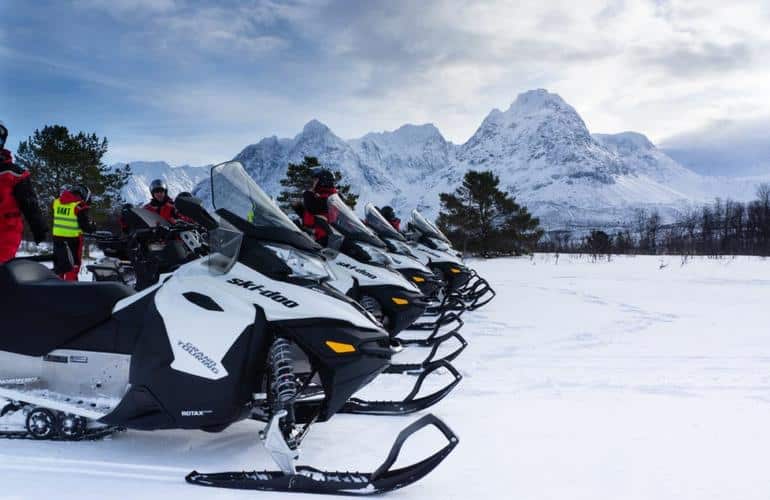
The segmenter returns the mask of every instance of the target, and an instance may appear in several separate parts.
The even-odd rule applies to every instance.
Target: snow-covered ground
[[[532,258],[502,259],[471,263],[494,285],[499,297],[485,308],[468,315],[463,334],[471,344],[455,363],[466,377],[454,393],[432,410],[456,430],[461,442],[452,455],[431,475],[409,488],[392,493],[389,498],[494,499],[767,499],[770,489],[766,460],[770,443],[770,336],[767,331],[767,299],[770,288],[770,261],[748,258],[714,260],[698,258],[683,265],[679,257],[614,257],[611,262],[568,256],[538,255]],[[285,494],[216,490],[186,485],[182,477],[191,470],[213,471],[275,467],[257,441],[258,424],[244,421],[217,435],[198,432],[130,432],[95,443],[0,442],[0,499],[33,498],[288,498]],[[417,417],[394,418],[341,415],[314,428],[304,444],[302,462],[322,468],[372,470],[380,464],[398,431]],[[405,448],[404,461],[422,457],[441,441],[428,431]],[[370,397],[392,396],[402,379],[392,375],[379,378],[364,394]],[[443,380],[437,375],[431,384],[434,388]]]

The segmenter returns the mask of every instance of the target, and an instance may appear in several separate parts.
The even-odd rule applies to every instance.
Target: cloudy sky
[[[0,5],[0,119],[10,126],[12,149],[36,128],[53,122],[106,136],[111,140],[110,161],[163,159],[173,163],[201,164],[229,159],[246,145],[268,135],[293,136],[313,117],[322,121],[343,138],[357,137],[369,131],[391,130],[405,123],[435,123],[450,141],[464,143],[492,108],[507,108],[519,92],[542,87],[559,94],[577,109],[593,132],[641,131],[657,142],[696,141],[725,123],[761,130],[770,126],[770,0],[684,0],[536,1],[468,0],[240,0],[209,2],[193,0],[1,0]]]

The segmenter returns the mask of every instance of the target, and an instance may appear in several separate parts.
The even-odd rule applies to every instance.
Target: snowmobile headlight
[[[317,280],[335,279],[333,272],[327,263],[322,259],[300,251],[290,246],[272,244],[265,246],[276,254],[291,270],[290,277]]]
[[[424,278],[420,276],[416,276],[416,275],[412,277],[413,281],[418,282],[416,283],[421,283],[425,282],[425,278]]]
[[[379,265],[384,266],[392,266],[393,262],[391,258],[384,252],[380,249],[372,245],[367,244],[358,242],[357,245],[368,254],[372,262]]]
[[[450,272],[452,272],[454,274],[458,274],[462,272],[460,268],[458,268],[452,267],[454,268],[450,268]]]
[[[397,297],[392,297],[392,301],[397,305],[406,305],[410,302],[406,299]]]
[[[356,350],[354,346],[350,344],[346,343],[331,341],[326,340],[325,344],[334,352],[340,354],[356,352]]]

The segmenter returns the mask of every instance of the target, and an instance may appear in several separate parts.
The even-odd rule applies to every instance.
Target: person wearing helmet
[[[63,190],[59,197],[54,200],[52,209],[53,217],[53,238],[54,272],[62,279],[66,281],[77,281],[82,261],[83,243],[83,234],[94,232],[96,227],[89,217],[89,205],[91,198],[91,191],[85,185],[76,185],[68,189]]]
[[[400,226],[401,220],[397,217],[393,208],[389,206],[384,206],[380,211],[381,215],[398,231],[400,231]]]
[[[338,191],[335,186],[335,179],[333,173],[325,168],[317,167],[312,170],[312,184],[311,189],[304,192],[303,199],[303,225],[307,228],[312,229],[315,239],[324,246],[328,243],[328,235],[325,229],[316,223],[316,217],[328,218],[328,214],[327,199]]]
[[[151,200],[143,208],[154,212],[172,224],[176,223],[178,216],[172,199],[168,196],[168,192],[166,182],[161,179],[156,179],[151,182],[150,186]]]
[[[48,229],[38,204],[38,200],[33,188],[29,172],[13,162],[12,153],[5,148],[8,131],[4,124],[0,123],[0,265],[14,258],[22,240],[24,223],[21,215],[28,221],[35,243],[39,243],[43,240]]]
[[[194,220],[188,217],[177,211],[178,220],[191,224],[196,222]],[[192,193],[184,191],[179,193],[175,198],[175,202],[181,198],[193,198]]]

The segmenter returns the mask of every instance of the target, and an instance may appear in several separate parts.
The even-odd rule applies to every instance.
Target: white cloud
[[[434,122],[453,142],[465,142],[492,107],[505,108],[521,92],[539,86],[560,94],[580,112],[593,131],[610,132],[629,129],[645,132],[655,141],[728,116],[738,120],[770,114],[770,32],[766,28],[770,15],[768,2],[700,0],[654,1],[639,0],[585,1],[499,0],[414,2],[406,0],[351,2],[343,0],[330,2],[251,0],[229,7],[165,0],[129,43],[191,65],[201,64],[201,81],[169,86],[175,90],[162,93],[169,113],[184,119],[194,102],[227,123],[290,136],[309,118],[318,117],[343,137],[355,137],[371,130],[393,129],[405,122]],[[143,2],[80,0],[138,16]],[[206,68],[225,61],[238,70],[237,76],[216,75],[230,89],[217,88]],[[243,76],[243,66],[255,64],[252,77]],[[157,106],[157,92],[146,92]]]

